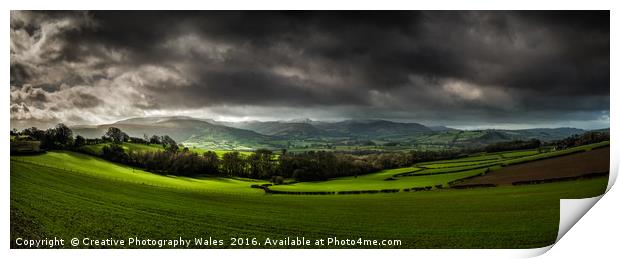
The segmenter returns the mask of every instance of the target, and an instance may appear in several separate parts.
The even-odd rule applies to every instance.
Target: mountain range
[[[320,147],[338,145],[351,145],[350,143],[367,143],[363,145],[382,145],[389,143],[393,146],[413,147],[423,145],[428,146],[455,147],[477,145],[484,145],[501,141],[536,138],[545,141],[555,140],[586,132],[585,130],[573,128],[541,128],[517,130],[498,130],[494,129],[478,130],[462,130],[441,126],[430,127],[417,123],[407,123],[384,120],[349,120],[334,122],[305,120],[285,121],[251,121],[233,122],[217,121],[209,119],[200,119],[183,116],[171,116],[167,117],[142,117],[126,119],[110,124],[73,126],[74,133],[89,138],[101,137],[110,126],[119,128],[131,136],[140,137],[154,135],[168,135],[178,142],[198,147],[219,149],[289,148],[298,146],[305,147]]]

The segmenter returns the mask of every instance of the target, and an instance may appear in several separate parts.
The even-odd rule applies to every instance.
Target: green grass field
[[[526,248],[547,246],[555,241],[558,228],[559,212],[559,199],[592,197],[602,194],[606,188],[607,178],[600,178],[534,185],[458,190],[446,189],[423,192],[404,192],[385,194],[336,195],[272,195],[248,186],[265,182],[252,180],[209,177],[194,178],[161,176],[113,163],[88,155],[62,151],[30,156],[11,156],[10,172],[11,239],[57,237],[61,238],[124,239],[135,237],[146,239],[207,238],[224,240],[224,247],[231,247],[231,238],[257,238],[260,247],[270,247],[262,243],[265,238],[305,237],[311,239],[336,237],[340,239],[399,239],[402,243],[398,248]],[[352,187],[358,189],[408,188],[417,185],[429,185],[468,175],[469,171],[465,172],[425,176],[403,177],[399,180],[385,181],[391,175],[426,170],[416,167],[387,170],[355,178],[347,177],[324,182],[308,183],[275,187],[293,187],[314,190],[316,186],[347,190]]]
[[[529,186],[465,190],[446,190],[429,192],[363,195],[298,196],[288,195],[266,195],[261,192],[247,187],[248,182],[217,179],[202,179],[200,185],[188,179],[179,179],[156,175],[144,176],[123,168],[101,161],[103,167],[89,167],[90,173],[82,173],[76,164],[67,165],[71,171],[36,165],[30,162],[49,162],[58,156],[31,156],[26,163],[20,157],[11,161],[11,222],[29,222],[22,226],[12,226],[11,237],[57,237],[126,238],[131,237],[173,239],[179,236],[223,239],[226,245],[230,245],[230,238],[283,238],[289,236],[303,236],[307,238],[398,239],[402,241],[402,247],[451,248],[465,247],[520,248],[545,246],[554,242],[558,226],[560,198],[575,198],[597,196],[605,190],[606,178]],[[163,187],[140,184],[140,181],[159,184]],[[71,153],[57,153],[63,156],[76,155]],[[88,159],[77,155],[76,159]]]

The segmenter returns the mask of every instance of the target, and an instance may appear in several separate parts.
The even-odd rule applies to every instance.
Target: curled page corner
[[[530,258],[539,256],[546,253],[580,220],[605,194],[594,197],[589,198],[577,199],[560,199],[560,219],[557,237],[554,243],[548,246],[534,249],[530,249],[529,253],[524,255]],[[610,183],[608,187],[612,184]]]
[[[560,199],[560,219],[558,233],[556,240],[556,244],[587,212],[603,197],[604,194],[595,197],[580,199]]]
[[[548,251],[553,247],[555,243],[544,247],[529,249],[528,248],[527,252],[520,254],[521,257],[519,258],[531,258],[539,256],[544,254]]]
[[[589,198],[577,199],[560,199],[560,219],[557,237],[554,243],[550,245],[543,247],[534,249],[530,249],[527,254],[523,254],[528,258],[540,256],[548,251],[571,229],[605,194],[594,197]],[[608,187],[612,184],[610,183]]]
[[[617,176],[619,169],[619,163],[612,161],[610,161],[610,171],[607,188],[606,187],[606,192],[608,192],[614,184],[617,178]],[[613,148],[612,149],[611,156],[614,157],[614,153],[615,155]]]

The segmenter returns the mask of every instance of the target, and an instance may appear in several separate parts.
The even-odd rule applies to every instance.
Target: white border
[[[8,88],[10,78],[9,59],[9,10],[100,9],[158,9],[169,10],[192,9],[257,9],[261,10],[274,9],[377,9],[381,10],[396,9],[432,10],[437,9],[508,10],[515,9],[526,10],[549,9],[594,9],[611,10],[611,46],[617,46],[618,18],[615,14],[618,9],[615,1],[593,0],[561,0],[551,1],[533,0],[509,1],[476,0],[464,1],[455,0],[417,1],[384,1],[354,0],[346,1],[320,0],[301,2],[279,0],[245,1],[238,0],[218,1],[196,1],[186,0],[164,1],[131,1],[121,0],[95,1],[62,0],[46,1],[20,0],[22,1],[2,1],[2,30],[5,37],[0,48],[5,50],[2,55],[5,87],[6,91],[0,91],[3,110],[1,114],[5,133],[10,129],[9,92]],[[118,257],[123,258],[149,257],[153,258],[188,257],[231,257],[273,258],[294,256],[298,258],[339,257],[376,258],[430,257],[435,258],[505,258],[535,256],[547,250],[546,248],[526,250],[449,250],[445,249],[429,250],[323,250],[317,249],[300,251],[296,250],[63,250],[9,250],[9,243],[9,147],[9,138],[0,138],[2,145],[0,149],[1,165],[3,176],[1,189],[3,198],[1,204],[3,212],[1,216],[2,244],[7,258],[39,257],[52,258],[82,258],[86,256],[96,258]],[[603,256],[608,257],[616,253],[617,239],[620,228],[616,222],[619,215],[620,192],[612,189],[602,198],[600,202],[543,257],[548,258],[578,258]],[[611,102],[610,113],[612,139],[617,139],[618,120],[613,118],[618,110],[618,87],[612,87],[618,83],[613,61],[618,59],[618,52],[612,48],[611,57]],[[611,145],[612,168],[610,180],[617,176],[619,152],[618,146]]]

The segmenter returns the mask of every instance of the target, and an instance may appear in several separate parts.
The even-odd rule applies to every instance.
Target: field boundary
[[[544,179],[539,180],[519,181],[514,182],[511,184],[517,186],[520,185],[540,184],[547,183],[551,183],[555,182],[568,181],[582,179],[588,179],[600,177],[604,177],[609,175],[609,171],[605,171],[607,172],[597,172],[589,173],[577,176],[565,177],[560,177]]]
[[[488,169],[478,174],[463,178],[455,180],[448,182],[448,184],[450,187],[454,187],[452,185],[463,182],[464,181],[481,176],[482,176],[490,172],[491,171],[490,168],[486,168]]]
[[[403,173],[394,175],[394,177],[415,177],[424,176],[439,175],[457,173],[475,170],[485,168],[489,168],[500,164],[496,163],[493,163],[495,164],[490,164],[482,166],[478,166],[470,168],[451,171],[442,172],[434,173],[425,173],[415,174]],[[419,170],[418,172],[425,171],[423,170]]]

